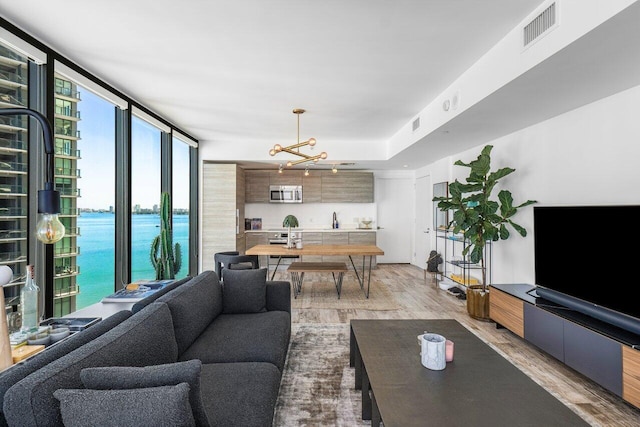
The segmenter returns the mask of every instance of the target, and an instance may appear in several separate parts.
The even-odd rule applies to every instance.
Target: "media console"
[[[526,284],[493,284],[490,293],[490,317],[498,326],[506,328],[602,386],[636,407],[640,408],[640,335],[631,332],[542,298],[536,294],[534,285]]]

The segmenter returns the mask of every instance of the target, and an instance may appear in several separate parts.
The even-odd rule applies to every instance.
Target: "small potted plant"
[[[291,228],[294,227],[294,228],[299,226],[299,223],[297,219],[294,215],[287,215],[284,219],[283,223],[283,227],[287,227],[288,229],[287,240],[287,248],[291,248],[295,247],[295,245],[291,237]]]
[[[467,244],[462,252],[463,256],[469,255],[470,262],[480,265],[482,276],[482,284],[467,286],[467,310],[471,317],[481,320],[489,320],[489,294],[486,273],[485,254],[486,242],[490,241],[507,240],[510,236],[508,225],[523,237],[527,235],[526,229],[511,220],[520,208],[536,203],[533,199],[514,206],[511,192],[503,189],[498,194],[497,201],[491,198],[492,192],[499,180],[514,172],[514,168],[506,167],[491,172],[491,155],[492,145],[486,145],[476,159],[467,164],[458,159],[453,165],[468,167],[470,171],[465,184],[457,180],[449,185],[449,196],[434,197],[433,201],[437,202],[440,210],[453,212],[453,218],[448,227],[455,233],[462,233]]]

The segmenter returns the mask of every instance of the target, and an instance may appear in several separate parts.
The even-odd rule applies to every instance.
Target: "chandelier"
[[[300,115],[304,113],[305,109],[293,109],[293,113],[297,115],[297,120],[298,134],[297,143],[283,148],[280,144],[275,144],[273,148],[268,152],[272,157],[281,152],[285,152],[291,154],[301,157],[301,159],[287,162],[286,166],[289,167],[306,162],[318,162],[318,160],[327,158],[327,153],[323,152],[314,156],[305,154],[300,151],[300,147],[309,146],[312,150],[316,143],[316,138],[311,138],[300,143]]]

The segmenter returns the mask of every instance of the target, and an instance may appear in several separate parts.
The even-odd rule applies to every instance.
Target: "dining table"
[[[370,291],[371,271],[373,256],[384,255],[384,251],[375,245],[363,244],[311,244],[305,245],[301,248],[288,248],[284,245],[259,244],[252,247],[245,251],[245,255],[272,256],[278,256],[278,261],[270,279],[273,280],[279,264],[282,258],[288,256],[347,256],[361,288],[368,299]],[[360,272],[353,260],[354,256],[363,256],[362,268]]]

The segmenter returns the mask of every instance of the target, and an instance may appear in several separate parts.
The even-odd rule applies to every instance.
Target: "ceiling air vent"
[[[416,131],[420,126],[420,118],[418,117],[413,121],[412,126],[413,131]]]
[[[557,17],[556,6],[556,2],[553,2],[550,6],[545,9],[528,24],[523,29],[523,44],[525,48],[531,43],[539,38],[549,30],[556,25]]]

